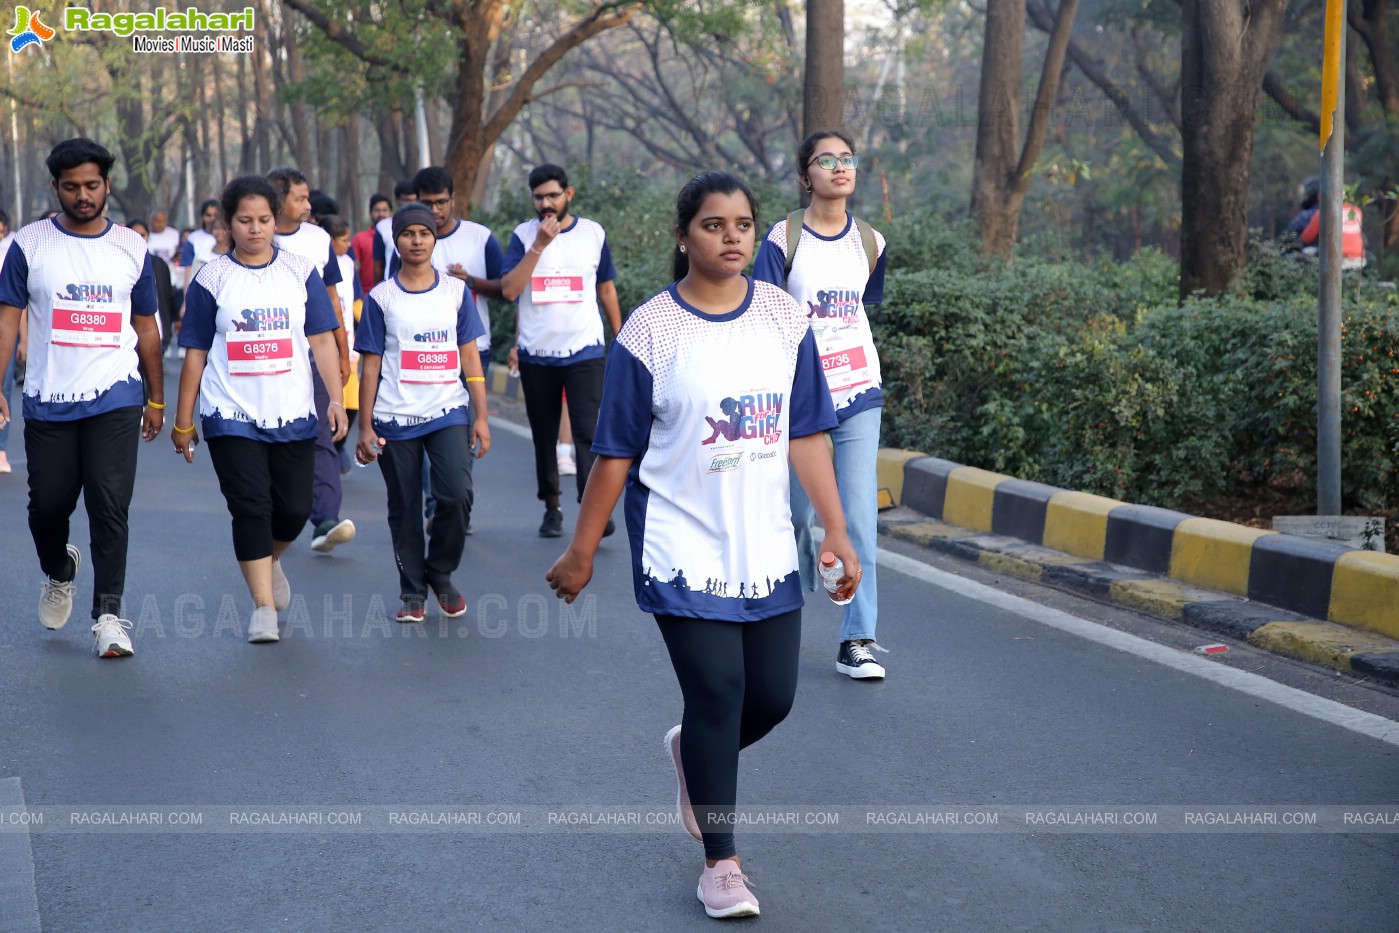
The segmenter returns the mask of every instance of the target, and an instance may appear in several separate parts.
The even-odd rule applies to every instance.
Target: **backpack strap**
[[[869,274],[872,275],[878,263],[879,253],[873,227],[866,222],[857,218],[853,218],[869,263]]]
[[[786,231],[787,235],[786,254],[783,279],[784,287],[789,279],[800,237],[804,218],[804,208],[800,208],[788,214]]]
[[[798,209],[787,215],[787,241],[786,258],[784,266],[784,286],[789,278],[800,238],[804,215],[804,209]],[[868,261],[868,274],[872,275],[877,265],[879,257],[878,247],[873,227],[861,219],[852,217]]]

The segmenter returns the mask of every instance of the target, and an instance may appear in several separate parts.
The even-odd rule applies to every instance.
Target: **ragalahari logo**
[[[32,44],[39,45],[55,36],[55,30],[42,23],[39,10],[32,11],[24,6],[15,7],[16,24],[9,34],[14,37],[10,43],[12,52],[17,53]]]

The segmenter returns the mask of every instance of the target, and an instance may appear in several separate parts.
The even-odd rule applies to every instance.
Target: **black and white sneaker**
[[[854,679],[883,679],[886,674],[885,668],[876,661],[870,649],[874,643],[871,638],[841,642],[836,664],[837,671]]]

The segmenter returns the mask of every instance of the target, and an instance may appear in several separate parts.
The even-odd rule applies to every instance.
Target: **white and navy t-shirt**
[[[882,302],[886,258],[884,237],[875,230],[878,261],[872,273],[858,229],[848,214],[845,230],[833,237],[822,236],[803,225],[789,279],[783,282],[787,242],[787,222],[785,218],[770,229],[760,247],[753,274],[760,280],[786,288],[810,321],[839,420],[883,404],[881,369],[866,309]]]
[[[392,216],[382,219],[376,223],[372,257],[373,261],[383,263],[386,278],[393,273],[389,271],[391,263],[397,258],[397,249],[393,241],[392,230]]]
[[[760,620],[798,608],[803,603],[789,502],[788,440],[833,429],[837,423],[810,327],[789,296],[776,286],[751,280],[743,305],[725,316],[707,316],[685,303],[673,285],[631,313],[608,358],[600,414],[592,448],[595,455],[637,458],[628,478],[625,503],[637,602],[644,612],[733,621]]]
[[[303,222],[295,232],[289,234],[275,233],[274,244],[285,251],[302,256],[312,261],[318,270],[325,286],[336,286],[341,280],[340,265],[332,247],[330,235],[322,228],[314,224]]]
[[[132,315],[156,315],[158,305],[152,265],[145,240],[131,229],[109,223],[104,233],[85,237],[65,230],[54,217],[23,226],[16,234],[0,273],[0,303],[28,311],[28,358],[23,394],[23,413],[26,420],[68,422],[145,402]]]
[[[524,362],[548,365],[564,365],[605,355],[604,333],[596,291],[598,284],[614,279],[616,274],[603,228],[596,222],[577,216],[573,224],[556,236],[541,253],[529,282],[518,298],[519,359]],[[502,275],[508,274],[534,245],[540,223],[537,218],[515,227],[503,264]]]
[[[172,226],[168,225],[161,232],[150,230],[146,246],[150,254],[160,257],[168,263],[173,263],[180,251],[180,232]]]
[[[469,396],[461,380],[460,348],[479,338],[482,327],[463,280],[438,272],[431,288],[416,292],[405,289],[396,275],[375,286],[364,300],[355,346],[356,351],[381,356],[380,377],[372,418],[376,432],[388,441],[417,437],[454,424],[467,424]]]
[[[496,279],[500,277],[504,256],[499,244],[490,229],[478,223],[458,219],[456,228],[450,233],[437,239],[430,261],[434,268],[445,275],[450,264],[460,264],[473,279]],[[477,342],[478,351],[489,351],[491,333],[488,301],[485,296],[472,292],[472,298],[484,332]],[[400,266],[400,261],[396,252],[386,275],[396,274]]]
[[[200,229],[191,232],[181,249],[178,262],[180,266],[187,268],[193,268],[197,262],[201,265],[208,262],[212,258],[214,249],[216,245],[216,238],[206,230]]]
[[[337,323],[324,283],[313,261],[274,246],[273,258],[265,265],[250,268],[237,261],[231,253],[214,258],[201,269],[188,289],[186,309],[179,340],[182,347],[209,351],[200,386],[200,412],[205,437],[237,436],[270,443],[315,439],[318,429],[313,397],[309,336],[336,329]]]

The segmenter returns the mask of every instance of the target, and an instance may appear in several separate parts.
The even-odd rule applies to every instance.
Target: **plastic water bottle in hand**
[[[831,595],[831,600],[838,605],[845,605],[852,601],[853,595],[844,599],[839,599],[834,596],[840,580],[845,574],[845,569],[843,563],[834,553],[827,551],[821,553],[819,570],[825,590]]]

